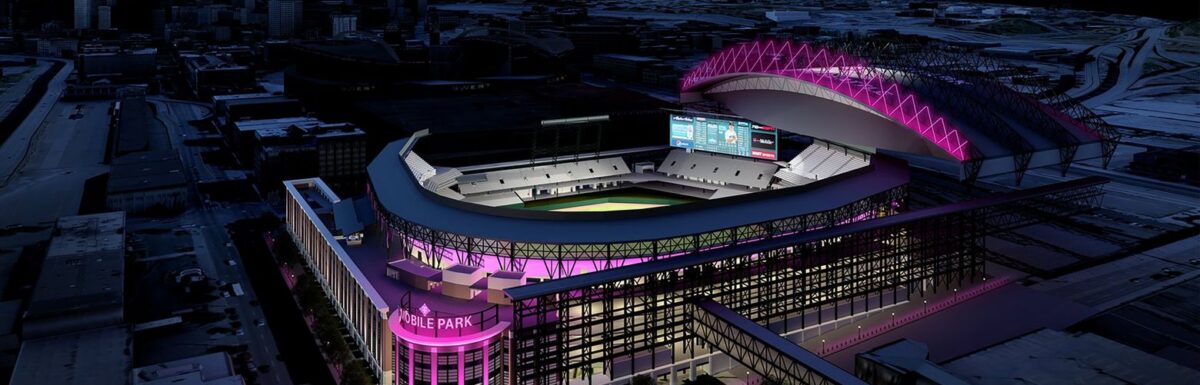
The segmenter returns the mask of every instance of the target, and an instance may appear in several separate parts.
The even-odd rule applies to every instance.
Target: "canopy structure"
[[[879,45],[857,42],[822,45],[789,41],[763,40],[734,45],[705,59],[689,71],[682,80],[681,100],[685,102],[716,101],[729,111],[787,131],[855,146],[911,155],[910,162],[957,174],[963,179],[971,180],[982,175],[1014,173],[1019,180],[1027,168],[1059,164],[1064,169],[1075,160],[1110,156],[1118,138],[1111,128],[1087,109],[1062,96],[1049,96],[1040,101],[1037,95],[1017,91],[1011,84],[1030,84],[1030,78],[987,59],[974,55],[945,52],[916,45]]]

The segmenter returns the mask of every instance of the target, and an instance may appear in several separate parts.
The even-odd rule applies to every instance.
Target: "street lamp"
[[[856,338],[861,338],[861,325],[859,325],[857,326],[858,332],[858,337]]]
[[[953,289],[954,293],[954,298],[957,299],[957,290],[958,292],[957,288],[955,288]]]
[[[893,311],[891,314],[891,322],[894,326],[894,322],[895,314]]]
[[[821,352],[822,351],[823,353],[826,349],[826,340],[824,339],[821,340],[822,346]]]
[[[923,300],[923,308],[924,306],[923,312],[927,312],[927,300]]]

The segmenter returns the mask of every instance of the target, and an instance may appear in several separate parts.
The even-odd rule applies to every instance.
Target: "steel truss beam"
[[[785,384],[820,385],[867,385],[863,381],[773,332],[756,324],[733,311],[709,299],[698,299],[688,303],[684,308],[689,320],[688,328],[696,337],[704,340],[740,363],[766,378]]]
[[[613,379],[630,373],[612,373],[614,361],[649,355],[652,368],[663,364],[655,353],[671,348],[675,357],[694,355],[706,342],[689,330],[688,300],[699,297],[710,298],[757,323],[784,332],[830,320],[823,314],[832,312],[834,319],[883,307],[885,295],[906,297],[951,289],[984,277],[985,236],[1051,218],[1071,215],[1097,206],[1105,179],[1095,178],[1011,193],[1021,199],[986,198],[970,205],[922,210],[930,215],[912,215],[910,220],[875,219],[887,223],[848,233],[830,231],[838,235],[771,248],[710,262],[702,262],[675,269],[659,270],[647,269],[647,273],[515,299],[512,336],[513,370],[510,374],[513,384],[559,385],[566,378],[589,378],[596,372],[608,372]],[[811,312],[817,319],[794,316]]]
[[[572,275],[576,266],[583,265],[593,272],[656,259],[802,232],[889,215],[895,212],[896,204],[903,204],[907,196],[907,186],[899,186],[834,209],[702,233],[665,239],[595,244],[551,244],[508,241],[474,237],[433,229],[407,220],[384,210],[376,210],[381,231],[389,235],[389,247],[398,247],[404,255],[410,255],[415,242],[421,242],[433,255],[426,255],[422,262],[439,269],[444,260],[471,266],[482,266],[486,263],[493,263],[504,270],[523,271],[530,264],[537,264],[546,270],[552,280]],[[368,191],[374,202],[378,202],[372,191]]]
[[[1013,127],[1025,127],[1052,142],[1058,151],[1060,168],[1063,174],[1074,160],[1082,141],[1071,132],[1075,130],[1100,140],[1105,166],[1110,159],[1120,137],[1115,130],[1091,111],[1064,95],[1052,96],[1044,104],[1038,98],[1037,87],[1045,84],[1019,68],[952,47],[944,47],[926,42],[884,42],[845,40],[823,43],[802,43],[764,40],[736,45],[709,58],[684,76],[684,90],[695,90],[714,79],[731,74],[769,74],[805,80],[860,100],[863,89],[869,94],[894,95],[899,99],[885,104],[884,113],[890,113],[886,108],[920,98],[914,106],[928,103],[940,111],[955,111],[954,116],[946,116],[944,123],[950,133],[957,134],[956,124],[965,122],[1012,154],[1014,177],[1019,184],[1037,149]],[[964,150],[954,155],[963,163],[964,178],[969,182],[978,177],[980,162],[985,156],[974,146],[963,145]],[[904,107],[899,115],[902,123],[907,125],[906,114],[921,109]],[[933,110],[926,118],[942,123],[942,116]],[[936,141],[943,136],[936,134],[926,137]],[[905,90],[917,91],[914,95],[906,95]]]

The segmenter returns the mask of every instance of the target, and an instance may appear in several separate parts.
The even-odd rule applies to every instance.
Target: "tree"
[[[342,374],[342,385],[369,385],[372,380],[359,360],[354,360],[346,365],[343,369]]]
[[[630,385],[656,385],[654,380],[650,376],[644,375],[638,375],[633,377],[630,381]]]
[[[272,247],[272,251],[276,257],[278,261],[290,265],[300,262],[300,254],[290,234],[286,232],[280,231],[276,237]]]
[[[260,215],[259,220],[263,227],[270,230],[274,230],[279,228],[283,224],[277,216],[270,212],[265,212]]]
[[[299,302],[302,307],[315,315],[322,313],[327,313],[327,309],[328,303],[323,290],[318,283],[309,276],[305,276],[305,279],[300,280],[294,288]]]
[[[349,348],[342,336],[339,335],[329,340],[329,344],[327,346],[327,354],[332,361],[342,365],[353,356],[349,353]]]
[[[694,380],[684,380],[685,385],[724,385],[721,381],[715,377],[711,375],[706,374],[702,374],[696,376]]]

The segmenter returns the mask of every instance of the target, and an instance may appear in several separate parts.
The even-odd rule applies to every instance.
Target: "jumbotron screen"
[[[776,161],[778,133],[773,127],[761,125],[748,121],[729,118],[693,115],[670,114],[670,146],[679,148],[690,149]]]

